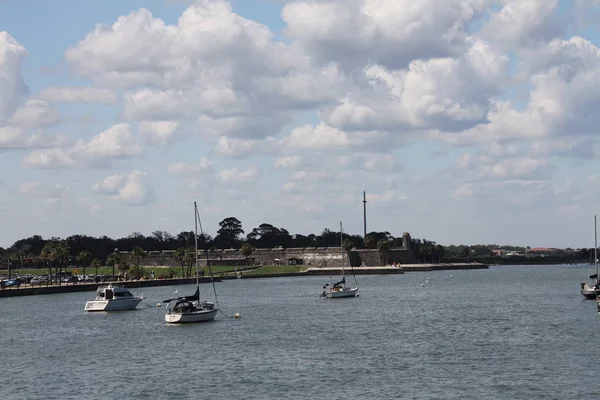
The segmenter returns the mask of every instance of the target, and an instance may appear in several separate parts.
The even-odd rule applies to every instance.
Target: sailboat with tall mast
[[[198,226],[199,216],[196,203],[194,201],[195,225],[195,255],[196,277],[196,292],[190,296],[186,296],[164,300],[162,304],[166,304],[166,308],[165,321],[169,323],[184,323],[213,321],[219,309],[216,307],[214,302],[200,301],[199,270],[198,249]],[[207,254],[207,263],[210,272],[210,261]]]
[[[597,239],[597,227],[596,216],[594,216],[594,247],[593,256],[594,274],[588,277],[594,280],[591,284],[584,282],[581,283],[581,294],[587,299],[597,299],[600,294],[600,281],[598,277],[598,267],[597,260],[598,262],[597,250],[598,246]]]
[[[326,284],[323,286],[323,290],[321,296],[327,298],[342,298],[355,297],[359,296],[358,286],[355,274],[352,266],[350,263],[354,279],[355,285],[354,287],[346,285],[345,268],[345,261],[344,252],[345,254],[343,239],[343,229],[342,222],[340,222],[340,241],[342,276],[340,280],[332,285]]]

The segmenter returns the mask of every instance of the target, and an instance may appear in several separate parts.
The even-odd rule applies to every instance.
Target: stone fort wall
[[[317,267],[341,267],[342,255],[340,247],[319,247],[315,248],[257,248],[247,260],[239,250],[231,249],[209,251],[209,258],[212,265],[235,266],[242,266],[250,264],[259,265],[294,265],[298,264]],[[389,250],[385,262],[380,259],[380,252],[376,249],[352,249],[348,254],[352,267],[389,265],[395,262],[401,264],[416,264],[416,258],[410,248],[410,236],[406,232],[403,237],[403,248]],[[175,250],[169,251],[155,251],[149,252],[143,263],[148,266],[170,266],[178,268],[180,264],[175,257]],[[201,265],[206,265],[206,256],[204,250],[199,250],[199,257]],[[120,252],[125,256],[128,252]]]

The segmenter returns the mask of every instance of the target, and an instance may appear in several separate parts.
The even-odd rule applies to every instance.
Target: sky
[[[300,235],[338,229],[341,220],[347,233],[363,234],[362,193],[367,192],[367,230],[424,238],[443,244],[497,244],[573,248],[593,246],[593,215],[600,212],[600,91],[600,0],[297,0],[164,0],[78,1],[0,0],[0,248],[30,235],[64,238],[74,234],[118,237],[161,230],[176,233],[193,229],[193,202],[197,201],[204,229],[213,236],[223,218],[238,217],[247,233],[264,222]]]

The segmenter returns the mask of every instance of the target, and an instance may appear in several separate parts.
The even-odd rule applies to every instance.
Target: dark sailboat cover
[[[590,279],[594,279],[598,278],[598,274],[594,274],[589,276]]]
[[[341,284],[345,284],[346,280],[345,282],[345,275],[340,281],[335,283],[334,286],[340,285]]]
[[[163,303],[167,303],[174,300],[191,301],[199,301],[199,288],[197,288],[195,294],[189,296],[185,296],[173,298],[165,300],[163,300]]]

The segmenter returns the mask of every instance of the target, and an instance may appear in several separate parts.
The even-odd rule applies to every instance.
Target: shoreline
[[[442,264],[405,264],[398,267],[387,266],[379,267],[360,267],[352,269],[356,275],[380,275],[403,274],[407,272],[417,272],[451,270],[464,270],[489,269],[488,264],[474,263],[444,263]],[[0,290],[0,298],[7,297],[53,294],[94,291],[102,284],[109,284],[105,283],[89,283],[65,285],[7,288]],[[245,279],[272,278],[294,276],[311,276],[336,275],[342,272],[342,268],[319,268],[313,267],[301,272],[280,273],[246,274],[242,272],[240,278]],[[131,281],[121,281],[116,283],[121,284],[128,288],[136,288],[192,284],[196,282],[195,278],[179,278],[177,279],[162,279]],[[231,275],[217,274],[213,280],[217,282],[223,280],[238,279],[235,273]],[[203,277],[199,279],[201,283],[210,283],[210,278]]]

